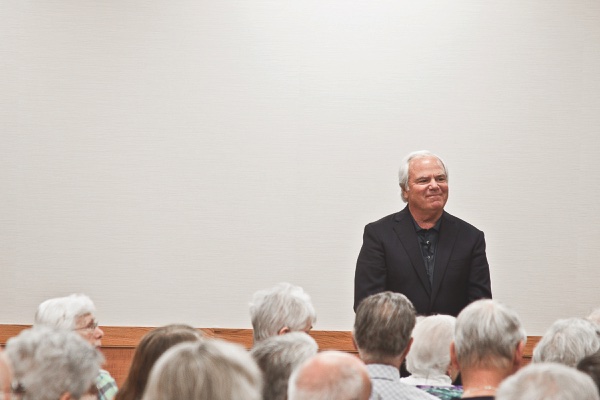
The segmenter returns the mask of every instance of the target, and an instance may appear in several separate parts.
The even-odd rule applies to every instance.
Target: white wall
[[[443,156],[451,170],[451,193],[447,210],[485,231],[495,297],[517,309],[531,334],[541,334],[555,318],[586,314],[600,304],[600,215],[598,211],[600,164],[600,2],[593,0],[450,0],[197,0],[101,1],[79,0],[1,0],[0,5],[0,258],[2,279],[0,323],[30,323],[37,303],[49,297],[84,291],[94,299],[103,325],[158,325],[176,321],[204,327],[250,327],[247,306],[253,292],[284,280],[299,284],[311,294],[320,317],[315,328],[351,330],[354,268],[365,224],[401,208],[395,175],[400,159],[411,150],[426,148]]]

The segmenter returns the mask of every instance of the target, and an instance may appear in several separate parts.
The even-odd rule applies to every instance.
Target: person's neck
[[[486,396],[494,396],[499,385],[508,375],[508,374],[503,371],[488,369],[476,369],[478,370],[467,371],[461,371],[461,375],[463,386],[463,398]]]
[[[404,358],[405,357],[391,357],[383,359],[374,358],[366,356],[362,358],[363,362],[368,365],[369,364],[380,364],[385,365],[392,366],[398,369],[400,369],[400,367]]]
[[[431,212],[426,212],[418,210],[413,210],[409,203],[409,210],[413,218],[418,225],[423,229],[430,229],[434,227],[436,223],[443,214],[443,210],[438,210]]]

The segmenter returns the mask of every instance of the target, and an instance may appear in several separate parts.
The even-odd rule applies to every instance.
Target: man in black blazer
[[[402,199],[409,204],[401,211],[369,224],[365,227],[362,247],[358,257],[355,275],[355,311],[362,298],[387,290],[401,293],[408,297],[419,315],[442,314],[457,316],[460,311],[471,302],[481,298],[492,298],[491,285],[483,232],[462,220],[447,213],[444,209],[448,196],[448,172],[443,162],[438,156],[426,151],[410,153],[404,160],[399,173]]]

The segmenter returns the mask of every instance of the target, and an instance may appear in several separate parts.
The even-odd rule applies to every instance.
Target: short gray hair
[[[362,300],[357,309],[353,332],[360,356],[366,362],[382,362],[401,355],[408,345],[416,320],[416,313],[414,307],[408,298],[402,294],[388,291],[372,295]]]
[[[287,397],[288,383],[292,371],[305,361],[316,354],[318,350],[318,346],[314,339],[307,334],[302,332],[290,332],[289,334],[270,337],[256,344],[250,353],[262,370],[264,379],[263,400],[285,400]]]
[[[596,400],[600,399],[596,386],[591,378],[583,373],[567,366],[555,363],[542,363],[538,364],[531,364],[523,368],[513,375],[504,380],[496,393],[495,400]]]
[[[6,351],[13,367],[15,380],[21,384],[25,390],[22,400],[56,400],[63,394],[69,392],[73,398],[78,399],[91,388],[104,360],[102,355],[79,335],[73,332],[42,327],[36,327],[22,331],[18,336],[12,338],[7,342]]]
[[[473,302],[460,312],[456,321],[454,345],[457,359],[461,368],[466,367],[508,368],[514,357],[515,352],[519,344],[526,341],[526,334],[517,313],[495,300],[485,299]]]
[[[253,329],[254,343],[271,336],[275,336],[282,328],[287,327],[292,331],[302,331],[306,329],[307,325],[313,325],[316,321],[316,313],[311,301],[310,297],[301,287],[286,283],[281,283],[269,289],[257,291],[253,296],[252,302],[250,305],[250,312]]]
[[[413,342],[406,358],[406,366],[408,371],[412,374],[417,374],[425,377],[445,374],[450,363],[450,345],[454,339],[454,333],[456,318],[448,315],[433,315],[418,320],[416,325],[412,332]]]
[[[229,400],[235,399],[258,400],[262,399],[262,377],[259,368],[244,348],[239,345],[216,339],[210,339],[197,342],[185,342],[174,346],[163,354],[153,367],[142,400],[182,399],[196,399]]]
[[[557,362],[574,368],[578,362],[585,357],[594,353],[599,350],[600,346],[598,327],[594,322],[581,318],[569,318],[555,321],[546,332],[538,343],[533,352],[532,362]]]
[[[446,175],[446,179],[448,179],[448,170],[445,164],[441,158],[435,154],[430,152],[426,150],[421,150],[419,151],[415,151],[409,154],[402,160],[401,165],[399,171],[399,184],[401,188],[401,197],[404,202],[408,202],[403,192],[407,191],[407,188],[410,170],[410,162],[414,159],[423,158],[427,158],[432,157],[437,159],[444,172]]]
[[[306,361],[293,372],[289,382],[288,395],[288,400],[368,400],[371,393],[371,382],[365,365],[357,358],[349,354],[337,351],[324,351]]]
[[[72,330],[76,328],[77,319],[85,315],[95,313],[95,308],[94,304],[90,298],[83,294],[73,294],[68,296],[49,299],[41,303],[38,307],[34,320],[34,326],[45,326],[65,330]]]

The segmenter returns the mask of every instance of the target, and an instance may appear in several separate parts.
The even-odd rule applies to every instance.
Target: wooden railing
[[[141,338],[148,332],[155,328],[149,327],[124,327],[104,326],[100,328],[106,333],[102,341],[102,351],[106,359],[105,369],[109,371],[119,386],[123,383],[127,375],[135,349]],[[347,331],[311,331],[311,335],[319,345],[319,350],[336,350],[358,354],[353,344],[351,332]],[[197,328],[207,337],[217,338],[240,344],[248,349],[252,347],[252,329]],[[29,325],[0,325],[0,345],[4,346],[9,338],[18,335],[21,330],[29,328]],[[530,336],[524,351],[524,362],[529,363],[534,348],[540,338],[539,336]]]

